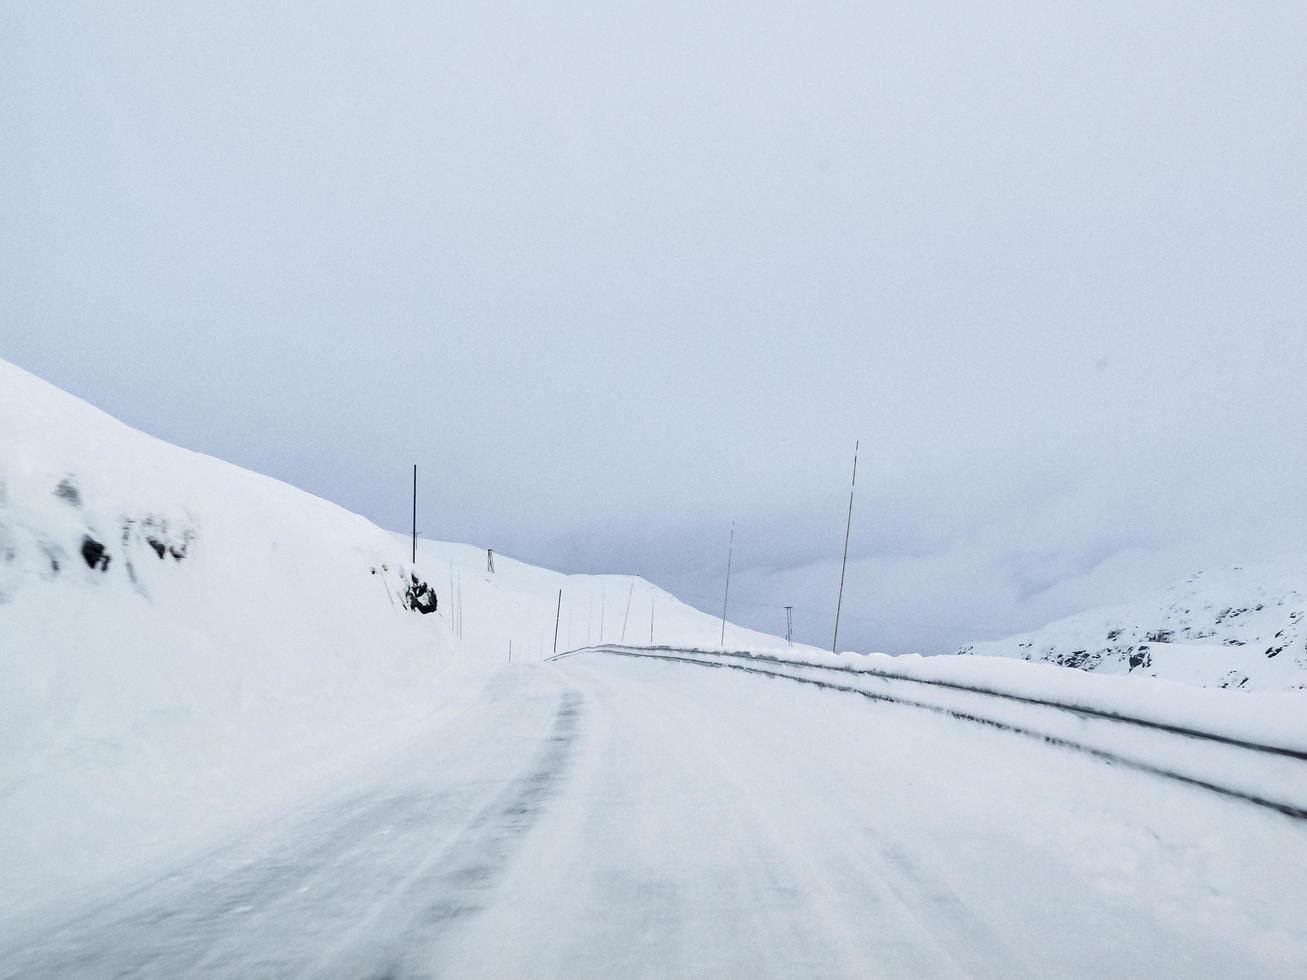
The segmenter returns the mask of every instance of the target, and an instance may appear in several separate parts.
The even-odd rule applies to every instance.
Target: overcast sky
[[[1307,550],[1307,3],[904,3],[59,3],[10,1],[0,6],[0,354],[159,437],[277,476],[397,529],[408,527],[408,466],[421,466],[421,530],[572,571],[639,572],[703,608],[719,609],[729,523],[737,521],[732,619],[781,632],[791,603],[800,639],[829,644],[853,445],[863,440],[841,646],[940,652],[1164,585],[1196,568]]]

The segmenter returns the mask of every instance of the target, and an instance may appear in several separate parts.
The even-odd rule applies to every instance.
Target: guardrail
[[[972,709],[920,700],[903,695],[835,681],[835,676],[873,680],[886,684],[904,683],[961,695],[1020,705],[1025,709],[1055,712],[1168,737],[1183,739],[1278,762],[1301,774],[1307,799],[1307,765],[1307,752],[1286,746],[1263,743],[1134,715],[1109,711],[1100,708],[941,679],[922,678],[877,668],[811,663],[751,652],[686,650],[672,647],[636,647],[605,645],[568,651],[549,659],[558,660],[586,652],[689,664],[718,669],[730,669],[773,678],[780,678],[821,688],[859,695],[867,699],[910,707],[1036,739],[1055,746],[1082,752],[1103,760],[1179,782],[1274,811],[1294,819],[1307,820],[1307,803],[1276,799],[1272,795],[1177,769],[1064,735],[1038,730],[1023,722],[978,713]]]

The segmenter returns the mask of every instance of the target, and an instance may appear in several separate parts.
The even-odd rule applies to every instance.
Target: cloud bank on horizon
[[[0,354],[151,433],[287,480],[399,529],[408,523],[408,465],[420,464],[423,531],[569,570],[639,572],[707,610],[719,604],[729,523],[738,522],[731,618],[776,633],[791,603],[799,639],[829,642],[853,440],[863,440],[841,646],[939,652],[1165,585],[1195,568],[1307,550],[1307,427],[1300,397],[1307,359],[1307,100],[1303,100],[1303,5],[964,5],[661,4],[643,11],[586,4],[400,4],[350,11],[249,4],[210,13],[162,3],[24,5],[0,14],[0,196]]]

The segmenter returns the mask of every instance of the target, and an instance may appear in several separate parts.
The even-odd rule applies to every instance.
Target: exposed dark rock
[[[425,615],[436,611],[438,603],[436,593],[428,584],[420,580],[414,573],[410,575],[411,583],[405,592],[405,607]]]
[[[88,535],[84,535],[81,550],[82,556],[90,568],[102,571],[107,571],[112,557],[107,553],[104,545]]]
[[[1130,654],[1129,661],[1129,666],[1130,670],[1151,667],[1151,652],[1150,647],[1146,644],[1141,644]]]
[[[1080,669],[1093,669],[1101,658],[1096,654],[1091,654],[1088,650],[1080,649],[1056,657],[1053,661],[1064,666]]]
[[[127,517],[123,520],[121,537],[124,547],[129,549],[137,542],[143,540],[161,560],[170,555],[174,560],[179,562],[187,556],[189,546],[196,536],[196,532],[190,528],[184,528],[179,534],[175,527],[170,527],[168,520],[154,515],[147,515],[142,518]]]

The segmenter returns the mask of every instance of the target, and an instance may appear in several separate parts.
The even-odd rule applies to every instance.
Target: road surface
[[[229,843],[146,877],[135,888],[0,942],[0,977],[627,977],[631,976],[1150,977],[1307,976],[1307,823],[1015,734],[927,712],[742,672],[587,653],[559,662],[499,668],[462,710],[400,756]]]

